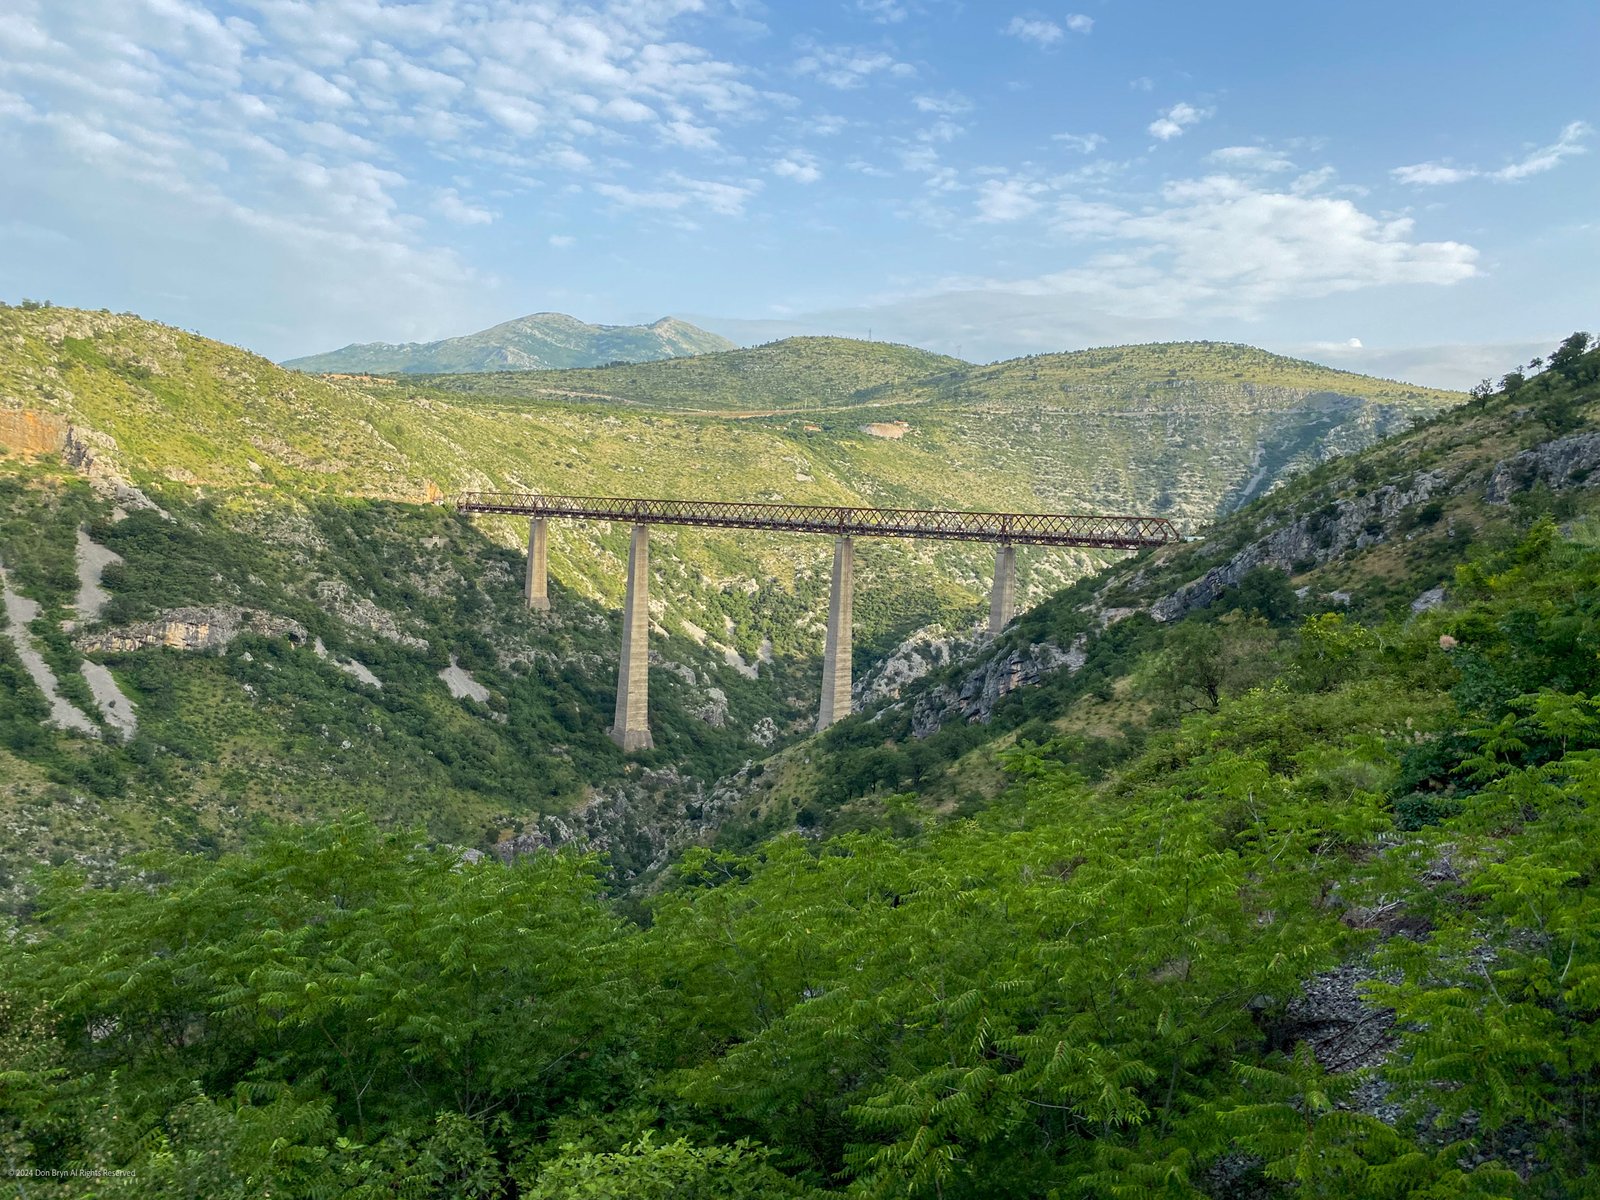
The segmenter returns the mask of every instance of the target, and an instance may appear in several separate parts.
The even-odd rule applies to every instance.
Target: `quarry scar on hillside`
[[[877,536],[995,543],[997,551],[988,629],[997,635],[1015,616],[1015,544],[1137,550],[1182,541],[1172,521],[1158,517],[1031,513],[999,513],[674,499],[554,496],[491,492],[466,492],[456,498],[457,512],[529,516],[530,526],[525,594],[529,609],[549,609],[547,523],[552,518],[631,521],[632,526],[616,704],[611,737],[627,752],[654,748],[647,715],[648,657],[648,528],[658,524],[832,535],[835,539],[818,732],[849,715],[851,704],[851,615],[853,596],[853,537]]]

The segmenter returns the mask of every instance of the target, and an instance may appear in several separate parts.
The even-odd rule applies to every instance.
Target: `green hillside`
[[[561,405],[581,402],[702,414],[719,412],[793,430],[798,419],[823,434],[872,426],[896,442],[897,452],[880,468],[908,496],[935,496],[946,465],[959,469],[966,507],[1098,508],[1169,513],[1191,521],[1207,520],[1333,454],[1349,452],[1460,401],[1458,394],[1356,375],[1242,346],[1218,343],[1173,343],[1031,357],[978,367],[906,347],[829,338],[795,338],[750,350],[595,371],[461,376],[426,380],[429,388],[499,404],[514,399]]]
[[[440,391],[438,383],[327,380],[288,372],[246,352],[131,317],[60,309],[0,311],[0,395],[10,410],[58,415],[74,426],[74,452],[106,477],[273,494],[356,496],[419,502],[467,489],[766,498],[806,502],[1019,509],[1148,510],[1192,522],[1211,519],[1241,496],[1334,449],[1358,446],[1449,400],[1430,393],[1414,403],[1371,403],[1357,394],[1337,403],[1308,403],[1302,390],[1202,383],[1168,390],[1160,420],[1021,406],[994,414],[964,402],[871,409],[870,420],[839,410],[744,420],[632,409],[573,395],[543,402]],[[772,380],[792,399],[823,377],[859,392],[923,372],[936,358],[904,348],[806,338],[761,349],[599,372],[562,372],[558,378],[685,372],[686,380],[714,371],[704,409],[757,399],[751,380]],[[873,597],[926,596],[939,600],[900,629],[980,604],[987,553],[960,547],[882,546],[867,557],[862,597],[871,634]],[[788,588],[819,570],[823,550],[797,539],[734,539],[685,533],[680,542],[691,569],[717,587],[773,578]],[[615,560],[594,556],[582,528],[563,527],[556,570],[573,589],[600,601],[617,595]],[[1023,573],[1023,593],[1036,597],[1080,574],[1094,558],[1060,554]],[[720,623],[719,612],[678,591],[672,611],[705,629]],[[512,523],[489,524],[490,533],[510,548],[522,537]],[[546,375],[494,375],[514,386]]]
[[[514,386],[531,379],[683,374],[708,390],[701,414],[673,406],[448,392],[430,382],[327,379],[288,372],[250,353],[129,316],[58,309],[0,309],[0,467],[8,539],[0,548],[12,593],[40,609],[27,625],[64,693],[111,744],[37,728],[42,695],[19,675],[5,810],[17,815],[0,859],[13,867],[63,852],[101,861],[145,844],[230,844],[259,817],[323,813],[344,798],[389,824],[421,820],[434,836],[483,847],[559,821],[601,832],[622,875],[657,864],[668,849],[721,823],[740,789],[713,800],[721,776],[808,732],[815,711],[829,563],[826,539],[659,529],[654,539],[653,723],[669,737],[639,777],[607,743],[626,530],[603,524],[558,524],[551,535],[555,617],[530,620],[517,597],[526,523],[502,518],[463,522],[433,501],[470,488],[993,509],[1163,511],[1196,526],[1338,446],[1364,444],[1423,409],[1353,397],[1319,407],[1291,388],[1197,382],[1163,393],[1159,418],[948,400],[857,410],[852,406],[747,418],[718,412],[769,379],[795,397],[816,377],[865,393],[951,363],[904,347],[811,339],[630,369],[494,376]],[[854,618],[858,677],[924,627],[962,632],[981,618],[993,559],[990,547],[881,541],[859,547]],[[172,630],[196,614],[245,627],[222,655],[108,646],[131,629]],[[71,632],[79,531],[124,561],[106,572],[107,610]],[[1022,556],[1021,596],[1035,601],[1116,556],[1053,550]],[[140,736],[123,747],[95,706],[84,671],[108,670],[141,713]],[[485,710],[452,698],[439,676],[453,658],[490,694]],[[380,697],[337,663],[359,663],[385,681]],[[397,768],[418,782],[398,797],[389,785]]]
[[[55,870],[0,951],[0,1041],[9,1069],[0,1101],[0,1140],[40,1197],[80,1195],[79,1171],[104,1195],[660,1197],[953,1200],[1483,1197],[1556,1200],[1593,1194],[1600,1153],[1600,792],[1600,353],[1575,334],[1543,370],[1358,455],[1324,464],[1207,528],[1204,540],[1147,554],[1083,581],[864,715],[733,777],[725,845],[683,854],[647,900],[606,899],[600,862],[573,852],[476,865],[416,834],[387,834],[361,815],[262,831],[241,853],[173,855]],[[1000,739],[1013,745],[982,779],[971,760]],[[967,771],[972,794],[951,796],[949,774]]]
[[[1031,403],[1053,394],[1118,395],[1128,398],[1159,399],[1163,388],[1197,384],[1247,384],[1258,388],[1362,396],[1381,403],[1415,404],[1451,403],[1453,393],[1364,376],[1238,344],[1210,342],[1181,342],[1092,349],[1067,353],[1035,355],[984,366],[967,367],[948,377],[927,380],[909,392],[914,396],[963,398]]]
[[[903,345],[829,337],[796,337],[753,348],[669,361],[550,373],[498,375],[468,374],[425,381],[432,387],[453,393],[533,399],[619,401],[652,408],[763,414],[778,410],[808,410],[848,405],[874,393],[966,367],[960,360]]]
[[[1244,694],[1284,668],[1301,618],[1330,608],[1370,625],[1405,621],[1435,587],[1447,591],[1463,558],[1514,539],[1536,515],[1552,512],[1569,523],[1599,506],[1581,460],[1546,478],[1538,472],[1538,456],[1573,443],[1591,449],[1600,420],[1590,387],[1572,385],[1553,372],[1518,389],[1454,410],[1356,455],[1339,458],[1295,476],[1274,492],[1200,531],[1204,536],[1081,581],[1023,615],[995,645],[935,668],[898,693],[875,701],[802,752],[778,755],[763,770],[763,830],[782,825],[800,807],[816,826],[880,820],[882,797],[913,789],[933,811],[955,811],[999,784],[1001,759],[1020,741],[1059,741],[1062,754],[1096,772],[1189,712],[1214,709],[1221,696]],[[1033,672],[1038,686],[1013,686],[1013,679]],[[1592,352],[1577,377],[1600,361]]]
[[[509,321],[473,334],[427,343],[388,344],[380,343],[352,344],[341,349],[289,360],[283,366],[308,373],[397,374],[554,369],[594,366],[615,361],[636,362],[731,350],[733,342],[670,316],[646,326],[591,325],[561,313],[539,313]]]

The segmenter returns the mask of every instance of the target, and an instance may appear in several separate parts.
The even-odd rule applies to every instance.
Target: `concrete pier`
[[[847,536],[835,539],[833,571],[823,671],[822,693],[817,728],[819,732],[851,714],[853,571],[853,540]]]
[[[542,516],[531,519],[526,572],[525,593],[527,607],[531,610],[548,611],[550,607],[548,592],[547,544],[548,540],[547,519]]]
[[[623,619],[621,660],[619,670],[614,721],[610,736],[626,752],[654,749],[648,722],[648,682],[649,584],[648,525],[635,523],[632,531]]]
[[[991,597],[988,631],[992,635],[998,635],[1015,617],[1015,547],[1010,544],[997,545],[995,574]]]

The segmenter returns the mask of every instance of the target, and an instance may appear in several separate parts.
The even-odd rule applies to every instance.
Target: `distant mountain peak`
[[[590,367],[617,361],[644,362],[734,349],[734,343],[670,315],[647,325],[595,325],[563,313],[540,312],[514,318],[473,334],[426,343],[355,343],[340,349],[285,361],[282,366],[310,373],[393,374],[423,374]]]

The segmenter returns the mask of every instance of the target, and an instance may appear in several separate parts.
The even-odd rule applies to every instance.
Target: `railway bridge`
[[[997,635],[1015,616],[1015,548],[1017,544],[1135,550],[1181,541],[1178,530],[1167,518],[1036,513],[999,513],[719,501],[558,496],[468,491],[455,499],[458,513],[527,516],[530,520],[525,595],[529,609],[548,610],[547,524],[553,519],[621,521],[632,525],[615,714],[611,737],[627,752],[654,748],[647,715],[649,528],[652,524],[773,531],[833,536],[834,552],[818,731],[850,714],[854,537],[882,537],[985,542],[997,546],[988,628]]]

